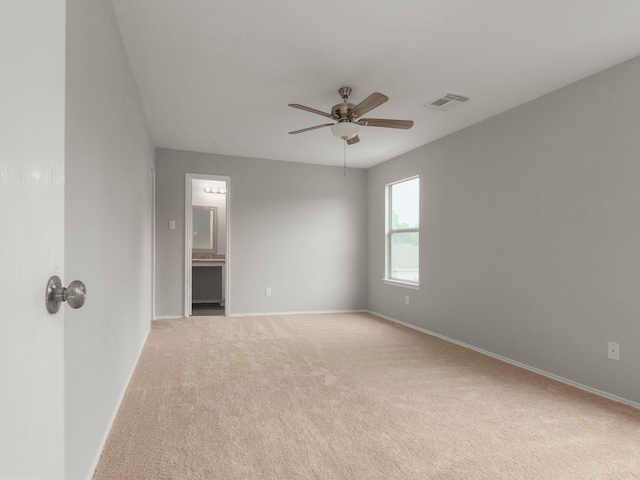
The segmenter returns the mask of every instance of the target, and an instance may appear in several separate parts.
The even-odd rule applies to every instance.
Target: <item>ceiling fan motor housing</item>
[[[355,107],[355,104],[346,102],[344,103],[340,103],[332,107],[331,113],[334,118],[339,121],[351,121],[352,119],[351,113]]]

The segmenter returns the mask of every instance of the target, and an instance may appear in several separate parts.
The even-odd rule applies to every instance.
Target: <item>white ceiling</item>
[[[640,55],[640,1],[636,0],[245,0],[112,0],[156,147],[341,166],[344,145],[325,128],[293,136],[287,132],[329,122],[327,118],[286,106],[295,102],[327,112],[341,100],[336,90],[343,85],[353,87],[351,101],[357,103],[373,92],[385,93],[391,100],[365,116],[414,120],[415,126],[410,130],[363,127],[360,132],[360,143],[347,147],[347,163],[354,167],[370,167],[631,58]],[[447,112],[428,110],[421,105],[448,91],[469,95],[472,100]]]

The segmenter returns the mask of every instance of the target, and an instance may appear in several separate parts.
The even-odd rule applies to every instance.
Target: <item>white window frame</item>
[[[392,235],[398,233],[419,233],[420,228],[392,229],[392,196],[391,194],[393,186],[419,178],[419,174],[411,177],[405,178],[385,185],[385,204],[386,208],[385,223],[385,275],[383,282],[387,284],[411,289],[420,290],[420,282],[415,282],[391,277],[391,255]],[[418,263],[418,273],[420,278],[420,269]],[[418,244],[418,256],[420,246]],[[418,209],[421,207],[418,202]]]

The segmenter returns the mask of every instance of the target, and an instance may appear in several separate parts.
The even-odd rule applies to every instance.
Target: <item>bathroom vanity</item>
[[[226,259],[224,254],[193,253],[192,264],[192,303],[220,303],[221,307],[225,305],[225,299]]]

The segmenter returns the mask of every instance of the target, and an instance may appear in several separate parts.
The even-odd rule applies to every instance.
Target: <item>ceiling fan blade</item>
[[[352,114],[354,118],[360,117],[365,114],[389,100],[390,99],[386,96],[377,92],[372,94],[361,102],[353,109]]]
[[[378,119],[371,118],[366,118],[362,119],[359,119],[357,123],[361,126],[366,126],[381,127],[403,129],[408,129],[412,127],[414,123],[413,121],[405,120]]]
[[[358,135],[357,135],[346,141],[348,145],[352,145],[357,143],[360,141]]]
[[[327,123],[329,124],[324,124],[311,127],[294,131],[289,132],[289,134],[297,134],[313,130],[333,125],[333,123]]]
[[[288,106],[306,111],[320,115],[333,119],[332,115],[310,107],[305,106],[298,104],[289,104]]]

